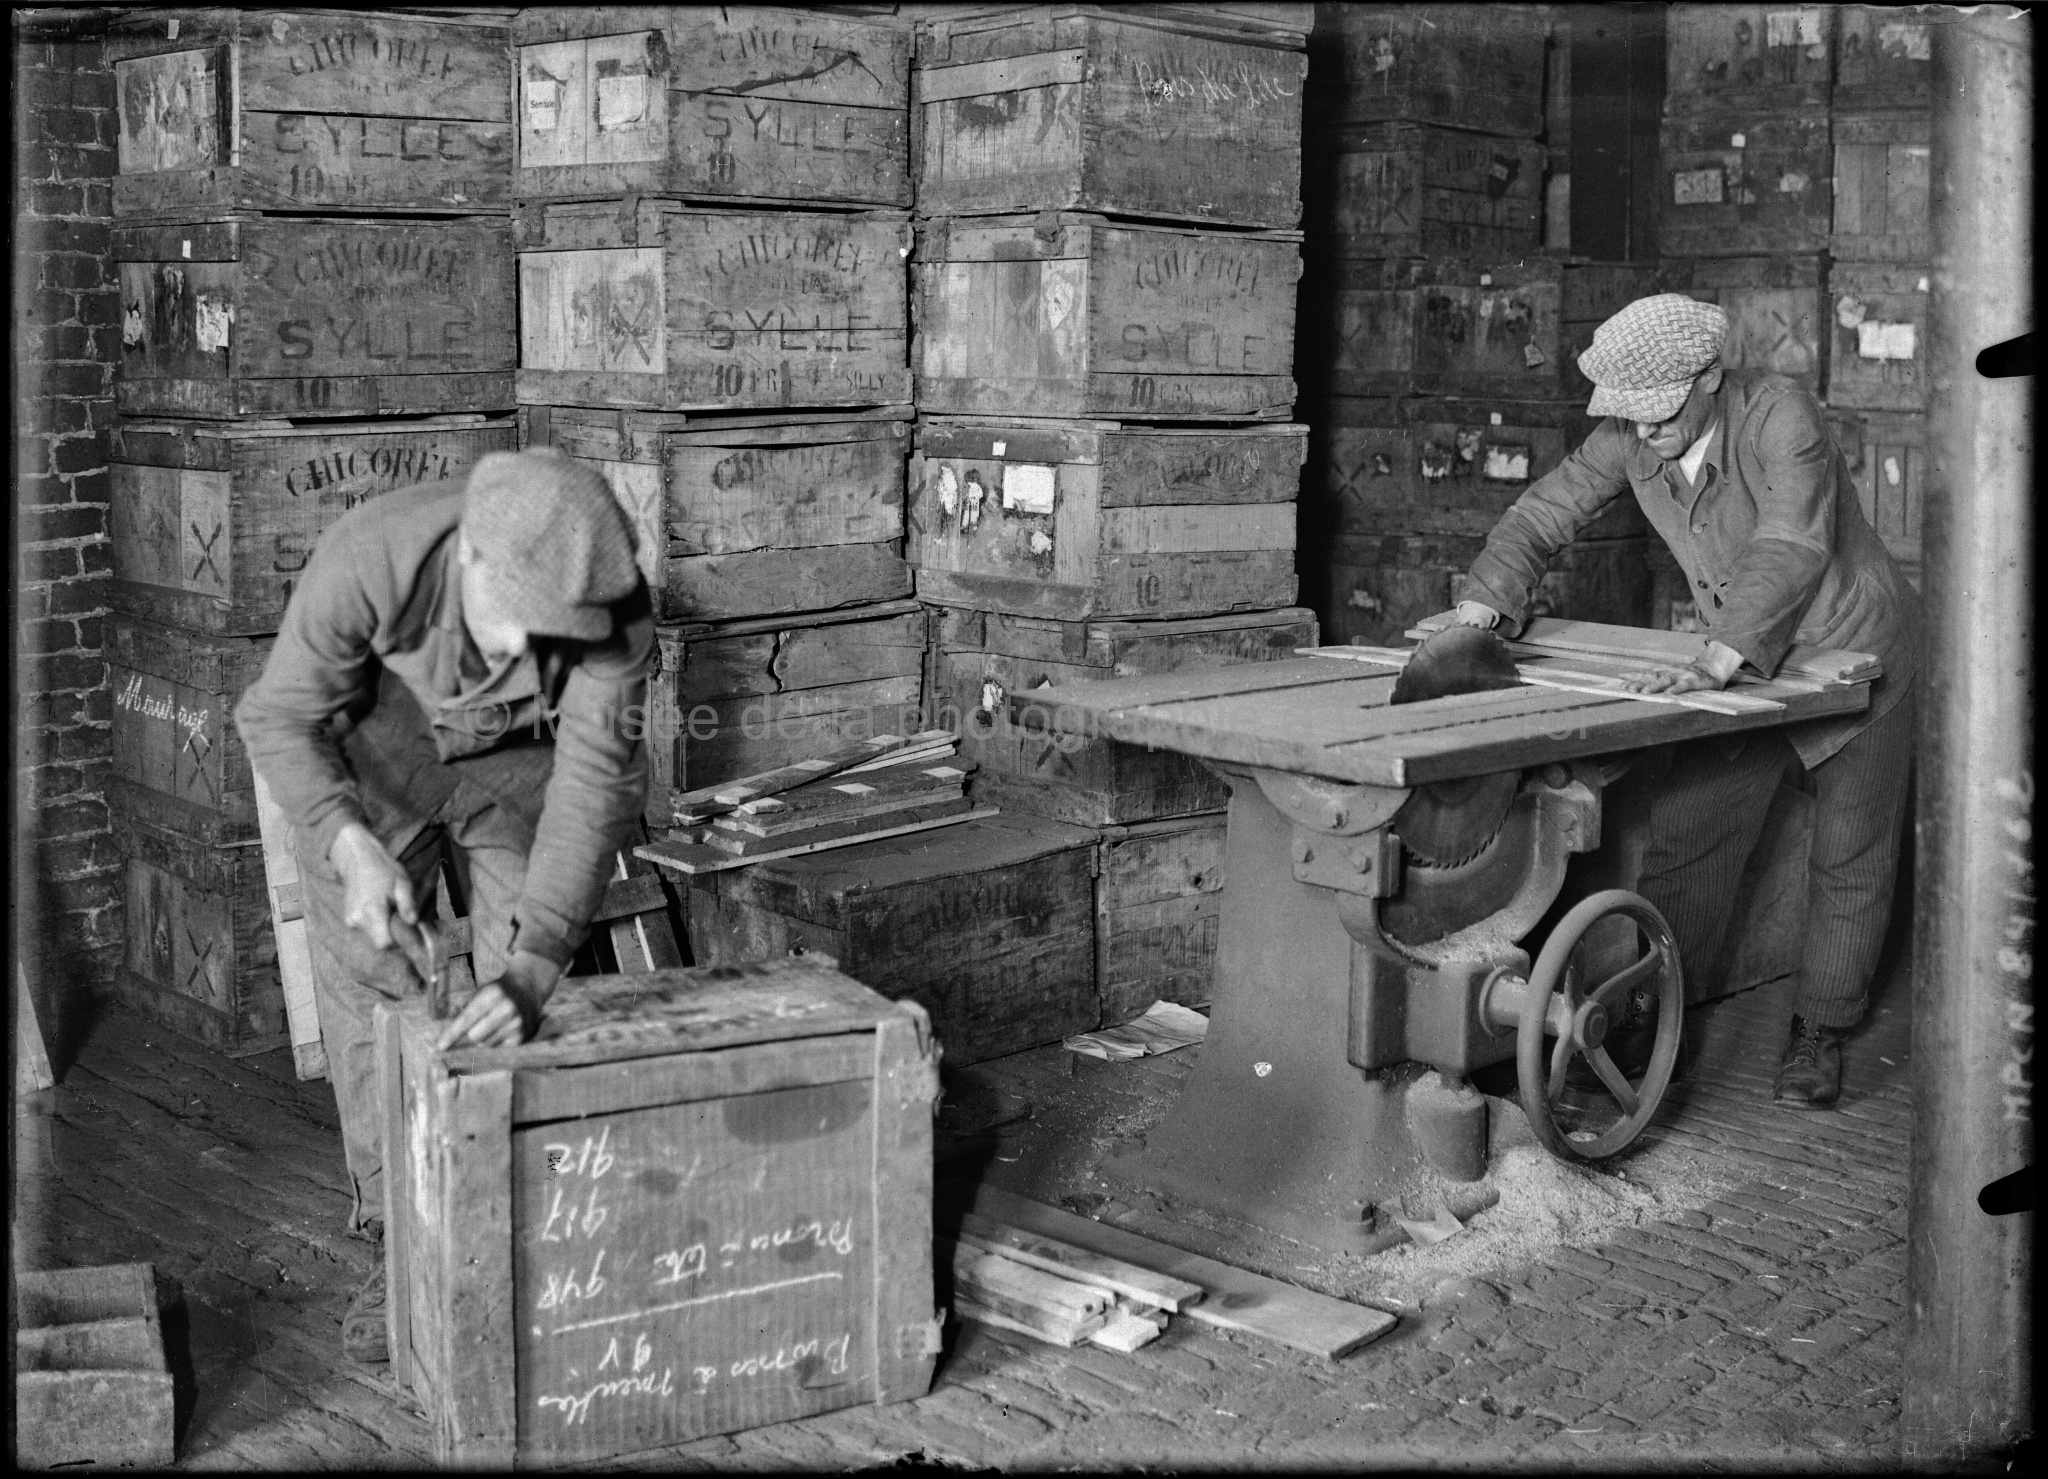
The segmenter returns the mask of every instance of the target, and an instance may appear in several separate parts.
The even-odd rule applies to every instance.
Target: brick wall
[[[94,989],[109,985],[122,940],[121,875],[108,828],[106,785],[111,763],[111,701],[102,654],[109,574],[107,440],[118,339],[118,294],[108,255],[117,122],[113,77],[99,32],[106,11],[16,13],[14,136],[16,164],[14,501],[16,514],[16,648],[15,937],[46,1037],[61,1059],[88,1016]]]

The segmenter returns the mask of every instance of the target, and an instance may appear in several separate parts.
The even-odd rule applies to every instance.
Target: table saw
[[[1673,1071],[1685,1001],[1678,950],[1661,915],[1636,893],[1608,888],[1575,904],[1538,939],[1531,934],[1558,901],[1570,857],[1602,847],[1602,794],[1646,749],[1866,709],[1874,661],[1800,648],[1771,683],[1740,679],[1725,693],[1643,696],[1618,690],[1621,676],[1700,643],[1696,636],[1538,621],[1509,650],[1517,662],[1504,688],[1392,703],[1409,651],[1349,648],[1305,650],[1293,659],[1012,693],[1010,719],[1060,742],[1099,736],[1186,753],[1211,766],[1230,786],[1223,899],[1207,1043],[1182,1095],[1141,1148],[1104,1164],[1113,1179],[1332,1250],[1370,1246],[1375,1210],[1479,1180],[1487,1167],[1486,1099],[1468,1082],[1474,1070],[1515,1059],[1521,1103],[1537,1139],[1560,1157],[1598,1161],[1630,1145],[1655,1113]],[[1630,992],[1658,1002],[1655,1050],[1631,1078],[1602,1045]],[[1411,638],[1448,624],[1435,617]]]

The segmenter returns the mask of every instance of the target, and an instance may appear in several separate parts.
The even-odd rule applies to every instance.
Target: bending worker
[[[1918,598],[1862,513],[1844,461],[1811,394],[1782,377],[1718,363],[1729,323],[1721,308],[1674,293],[1634,301],[1600,326],[1577,363],[1595,386],[1587,411],[1606,418],[1565,462],[1528,488],[1498,522],[1470,573],[1474,588],[1457,609],[1461,623],[1519,633],[1546,565],[1615,498],[1631,494],[1681,566],[1707,629],[1700,653],[1685,667],[1632,674],[1627,686],[1643,693],[1722,689],[1740,670],[1768,679],[1794,643],[1875,654],[1883,668],[1863,713],[1681,744],[1651,804],[1649,842],[1637,888],[1667,916],[1690,969],[1705,969],[1720,952],[1738,882],[1792,748],[1817,798],[1797,999],[1774,1090],[1777,1102],[1806,1109],[1828,1105],[1840,1095],[1842,1038],[1863,1015],[1890,913],[1913,742],[1913,684],[1921,622]]]
[[[350,1232],[381,1241],[384,1204],[372,1015],[375,1003],[419,989],[400,942],[434,906],[436,869],[446,857],[468,900],[477,991],[442,1032],[439,1046],[510,1046],[532,1036],[551,991],[582,939],[645,799],[645,747],[624,710],[642,702],[653,642],[652,608],[627,523],[601,475],[553,450],[486,454],[463,483],[433,483],[388,493],[350,511],[319,538],[262,673],[234,710],[244,744],[295,833],[322,1034],[354,1197]],[[343,1321],[344,1352],[359,1360],[387,1360],[382,1261]]]

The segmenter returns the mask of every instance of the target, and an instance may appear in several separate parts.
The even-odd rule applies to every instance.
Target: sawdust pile
[[[1507,1271],[1533,1264],[1558,1246],[1593,1247],[1624,1227],[1663,1220],[1673,1213],[1697,1207],[1729,1182],[1703,1161],[1659,1154],[1658,1163],[1618,1175],[1562,1162],[1535,1144],[1520,1144],[1499,1153],[1487,1180],[1501,1194],[1498,1204],[1474,1216],[1458,1234],[1432,1246],[1403,1245],[1371,1260],[1374,1286],[1366,1302],[1413,1310],[1446,1285],[1468,1277]]]

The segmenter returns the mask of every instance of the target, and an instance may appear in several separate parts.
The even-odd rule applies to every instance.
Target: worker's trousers
[[[1890,920],[1913,749],[1916,695],[1910,688],[1890,709],[1807,773],[1815,804],[1796,1012],[1818,1026],[1843,1029],[1862,1019]],[[1670,922],[1688,975],[1718,972],[1733,952],[1728,933],[1741,875],[1760,835],[1775,791],[1795,758],[1783,737],[1774,731],[1751,731],[1736,743],[1707,738],[1679,746],[1669,770],[1650,783],[1648,836],[1636,887]]]
[[[342,923],[345,901],[341,877],[326,858],[299,858],[323,1048],[340,1115],[345,1155],[353,1192],[350,1231],[370,1236],[380,1236],[385,1211],[374,1011],[377,1004],[422,991],[423,984],[399,948],[376,950],[365,934]],[[451,865],[451,899],[459,910],[467,903],[475,980],[486,984],[504,974],[512,938],[512,914],[523,888],[533,836],[531,823],[473,787],[463,786],[437,808],[398,855],[424,918],[436,913],[436,873],[445,858]]]

